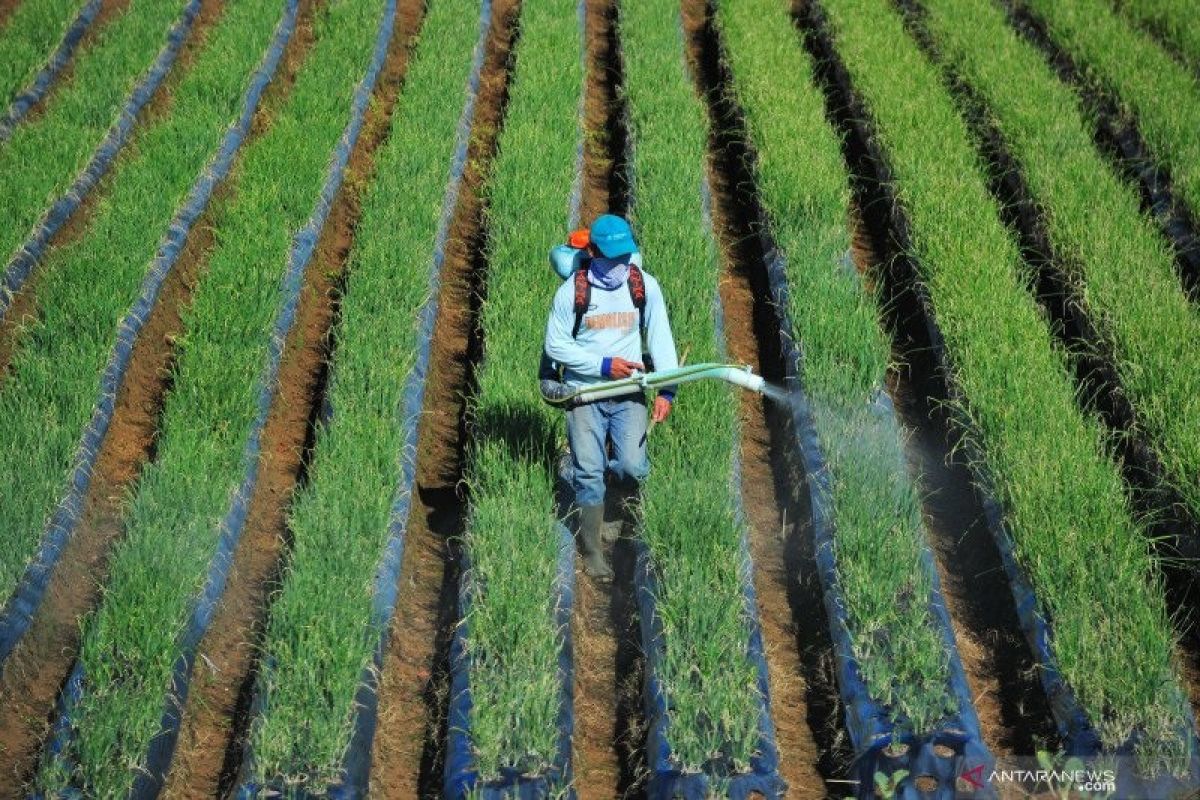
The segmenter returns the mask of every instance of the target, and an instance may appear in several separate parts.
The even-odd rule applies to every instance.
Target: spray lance
[[[760,376],[754,374],[749,366],[744,366],[714,363],[702,363],[669,370],[650,372],[636,372],[628,378],[576,387],[550,379],[542,379],[541,386],[543,399],[551,405],[566,407],[602,399],[623,396],[639,391],[707,379],[723,380],[751,391],[765,393],[765,380]]]
[[[544,401],[551,405],[564,408],[601,399],[623,396],[656,388],[709,379],[722,380],[745,389],[775,397],[777,388],[766,383],[762,377],[753,373],[750,366],[714,363],[702,363],[666,370],[634,373],[631,377],[577,387],[562,382],[561,377],[543,353],[543,363],[539,371],[541,393]],[[584,254],[582,246],[586,246],[586,231],[573,233],[570,244],[556,246],[550,253],[551,266],[563,281],[569,278],[583,265]],[[633,260],[640,268],[640,254],[634,254]]]

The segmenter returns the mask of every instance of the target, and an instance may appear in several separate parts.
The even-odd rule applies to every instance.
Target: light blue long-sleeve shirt
[[[575,387],[601,382],[610,379],[603,371],[608,359],[618,357],[632,361],[642,361],[642,345],[638,311],[634,305],[628,285],[624,283],[611,291],[592,285],[590,295],[590,305],[575,339],[571,335],[575,320],[573,279],[568,279],[556,290],[545,333],[545,351],[550,358],[565,368],[564,380]],[[662,290],[656,279],[642,269],[646,293],[646,345],[656,370],[674,369],[679,365]]]

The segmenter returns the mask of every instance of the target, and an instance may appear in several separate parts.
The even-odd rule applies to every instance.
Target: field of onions
[[[1200,228],[1200,55],[1187,2],[1169,0],[0,0],[0,798],[916,798],[1062,796],[1184,798],[1200,792],[1200,576]],[[655,292],[661,287],[681,365],[739,364],[767,380],[763,395],[714,380],[680,384],[667,419],[647,428],[650,475],[636,487],[609,482],[601,521],[610,578],[583,571],[563,411],[542,401],[537,379],[552,298],[561,285],[546,254],[606,212],[628,219]]]

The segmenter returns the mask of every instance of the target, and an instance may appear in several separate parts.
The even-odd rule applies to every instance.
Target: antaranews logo
[[[963,772],[959,776],[959,789],[973,792],[980,789],[984,788],[986,779],[984,775],[984,764],[979,764]]]
[[[1111,798],[1116,796],[1118,773],[1127,767],[1120,757],[1108,756],[1082,757],[1057,755],[1042,752],[1033,757],[1008,757],[1000,759],[994,766],[976,765],[963,768],[956,781],[957,797],[970,797],[998,795],[1002,797],[1034,797]]]

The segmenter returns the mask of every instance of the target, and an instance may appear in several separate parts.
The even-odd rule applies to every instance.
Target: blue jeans
[[[603,504],[605,495],[605,470],[611,471],[620,482],[636,484],[650,473],[646,446],[648,415],[645,397],[640,395],[602,400],[570,408],[567,413],[567,429],[572,465],[571,482],[577,506],[591,506]],[[609,459],[606,441],[611,439],[613,456]]]

